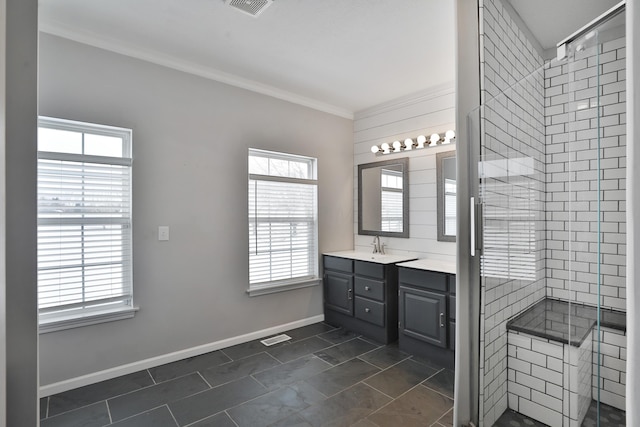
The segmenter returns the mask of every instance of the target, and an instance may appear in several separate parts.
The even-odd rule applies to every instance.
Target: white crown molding
[[[354,116],[353,111],[303,96],[249,79],[244,78],[209,67],[183,60],[179,58],[156,51],[145,49],[135,45],[103,37],[93,33],[73,29],[59,23],[44,23],[40,22],[39,31],[123,55],[131,57],[190,74],[251,91],[348,119],[353,120]]]
[[[115,367],[62,381],[46,385],[40,387],[39,394],[41,398],[114,378],[169,363],[200,355],[232,346],[278,334],[293,329],[324,321],[324,314],[311,317],[246,334],[206,344],[166,354]]]
[[[391,111],[428,100],[452,94],[455,94],[455,81],[450,81],[421,91],[385,102],[357,112],[354,115],[354,120],[357,120]]]

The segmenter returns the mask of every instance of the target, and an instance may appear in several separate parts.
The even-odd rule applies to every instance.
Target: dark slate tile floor
[[[427,359],[416,358],[399,350],[395,344],[381,345],[351,332],[320,323],[286,332],[293,340],[267,348],[257,340],[51,396],[41,400],[41,426],[134,427],[245,427],[278,426],[282,427],[351,426],[361,427],[422,426],[444,427],[452,425],[453,389],[453,371],[437,366]]]

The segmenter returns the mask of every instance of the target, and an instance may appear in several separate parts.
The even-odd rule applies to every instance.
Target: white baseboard
[[[46,385],[40,387],[40,397],[44,397],[92,384],[153,367],[218,350],[284,332],[296,328],[305,326],[324,321],[324,314],[319,315],[241,335],[210,343],[170,353],[119,366],[70,379]]]

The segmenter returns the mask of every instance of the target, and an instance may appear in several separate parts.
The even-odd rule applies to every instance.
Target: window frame
[[[248,287],[246,291],[249,296],[256,296],[319,285],[321,281],[319,276],[318,203],[317,159],[307,156],[249,148],[247,157],[248,163],[248,197],[251,197],[251,186],[253,181],[260,182],[268,182],[310,185],[314,187],[314,204],[313,215],[310,221],[311,225],[312,238],[311,247],[309,247],[309,274],[305,275],[261,282],[251,283],[251,242],[252,218],[251,205],[249,201],[247,206],[248,220],[248,275],[247,279]],[[308,163],[307,178],[301,178],[268,174],[251,173],[250,164],[252,156],[278,160],[295,161],[302,161]]]
[[[55,306],[44,308],[38,307],[39,317],[39,333],[45,333],[106,322],[120,320],[133,317],[138,309],[133,302],[133,246],[132,175],[133,170],[132,141],[132,129],[40,116],[38,120],[38,129],[44,128],[82,133],[84,138],[84,134],[115,137],[122,139],[122,156],[117,157],[37,150],[38,160],[47,160],[68,162],[89,163],[128,167],[128,197],[129,215],[122,220],[116,222],[128,228],[128,235],[124,240],[128,245],[128,255],[124,268],[127,272],[123,276],[124,284],[129,291],[124,298],[115,298],[119,300],[107,306],[85,306],[81,303],[64,305],[65,308],[56,310]],[[38,226],[57,225],[62,222],[53,219],[40,217],[38,212]],[[76,221],[70,220],[67,225],[85,226],[89,224],[86,219]],[[38,283],[38,292],[40,292],[40,277]],[[83,290],[86,285],[83,279]],[[82,254],[86,253],[83,249]]]

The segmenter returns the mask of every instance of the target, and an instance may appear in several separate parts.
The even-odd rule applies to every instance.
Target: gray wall
[[[0,3],[0,29],[2,36],[0,43],[0,175],[0,255],[2,259],[0,263],[0,361],[3,365],[0,369],[0,425],[26,427],[38,425],[38,355],[36,265],[36,157],[37,89],[37,1],[9,0]]]
[[[251,147],[318,157],[319,197],[319,240],[321,252],[351,248],[353,232],[353,125],[352,121],[240,89],[49,35],[43,34],[40,41],[40,114],[44,115],[132,128],[134,165],[133,180],[134,272],[134,303],[140,307],[136,318],[41,335],[41,383],[45,385],[114,367],[322,314],[322,294],[320,286],[251,298],[245,292],[248,286],[247,173],[247,150]],[[170,225],[171,241],[162,243],[157,240],[158,225]]]

